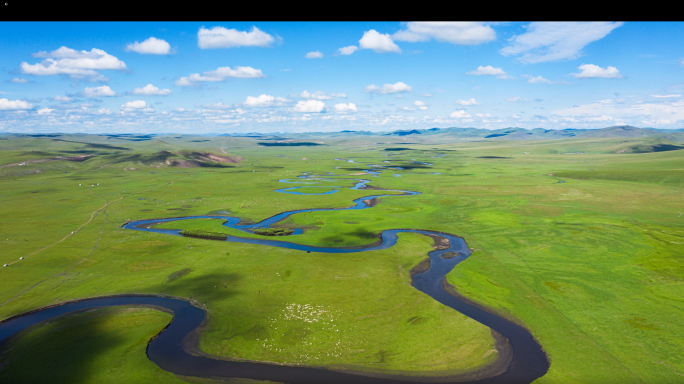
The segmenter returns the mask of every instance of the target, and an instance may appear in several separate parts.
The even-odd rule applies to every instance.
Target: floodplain
[[[458,295],[527,328],[547,353],[551,368],[537,383],[635,382],[656,383],[677,381],[684,373],[681,356],[684,307],[683,223],[684,153],[679,147],[661,149],[644,139],[589,138],[540,141],[485,141],[434,143],[326,142],[318,145],[267,145],[253,138],[218,137],[196,142],[197,136],[176,136],[137,141],[94,135],[61,135],[43,138],[18,135],[1,140],[0,161],[0,265],[0,320],[65,301],[108,295],[151,294],[188,299],[207,312],[208,320],[197,333],[197,353],[224,359],[311,366],[370,374],[399,374],[416,377],[443,377],[475,372],[495,363],[502,352],[489,328],[439,303],[411,286],[411,270],[422,264],[437,245],[433,239],[413,233],[399,233],[399,243],[390,249],[347,254],[327,254],[122,229],[123,224],[135,220],[208,215],[241,218],[243,223],[255,223],[285,211],[349,207],[355,199],[383,193],[370,209],[318,211],[296,214],[272,226],[278,229],[300,229],[304,232],[274,239],[314,246],[359,247],[376,243],[382,230],[403,228],[437,231],[462,237],[474,253],[448,274],[444,285]],[[178,376],[158,368],[145,354],[146,343],[169,323],[171,315],[148,308],[123,307],[73,314],[21,332],[0,346],[0,382],[35,382],[49,372],[54,382],[213,382],[209,379]],[[217,218],[166,222],[155,227],[224,234],[248,238],[274,238],[223,226]],[[303,185],[302,195],[275,191]],[[365,189],[350,189],[361,179],[370,180]],[[401,195],[404,190],[420,192],[414,196]],[[39,344],[51,346],[38,355]]]

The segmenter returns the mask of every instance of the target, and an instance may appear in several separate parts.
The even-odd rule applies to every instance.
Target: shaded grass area
[[[148,308],[109,308],[91,310],[84,313],[64,317],[35,326],[22,332],[0,347],[0,381],[8,383],[37,383],[41,382],[60,383],[93,383],[152,382],[183,383],[184,381],[165,371],[146,358],[146,349],[148,341],[169,323],[173,317],[169,314]]]

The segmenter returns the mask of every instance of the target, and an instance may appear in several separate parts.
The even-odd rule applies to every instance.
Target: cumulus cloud
[[[637,102],[632,104],[624,103],[616,103],[609,99],[582,105],[575,105],[570,108],[566,108],[554,111],[554,114],[563,118],[564,120],[575,123],[591,123],[607,121],[615,121],[621,124],[626,124],[665,125],[680,124],[684,119],[684,100],[660,100],[656,103],[645,103]]]
[[[496,39],[496,32],[490,27],[480,22],[409,22],[404,29],[397,32],[392,36],[394,40],[412,42],[425,42],[434,39],[438,41],[461,45],[474,45],[488,42]]]
[[[412,87],[402,82],[398,82],[394,84],[384,84],[382,88],[379,87],[373,84],[366,87],[361,92],[368,93],[375,93],[390,94],[408,92],[412,92]]]
[[[428,106],[424,102],[417,100],[414,102],[414,106],[416,106],[421,110],[427,110],[428,108]]]
[[[415,111],[417,108],[410,107],[404,106],[403,106],[399,109],[406,111]]]
[[[291,110],[295,112],[307,112],[311,113],[313,112],[317,113],[322,111],[325,108],[325,104],[321,101],[317,100],[308,100],[306,101],[299,101]]]
[[[464,110],[459,110],[451,113],[450,116],[452,118],[470,118],[471,116]]]
[[[527,78],[529,83],[536,84],[554,84],[554,82],[544,78],[540,75],[536,77],[531,76],[527,75],[522,76],[526,78]]]
[[[10,81],[10,82],[17,83],[28,83],[29,81],[29,80],[21,78],[16,78],[16,77],[11,80]]]
[[[229,78],[256,78],[265,77],[265,76],[260,69],[255,69],[251,67],[244,67],[238,66],[233,69],[229,67],[220,67],[212,71],[206,71],[201,75],[197,73],[190,74],[188,77],[182,77],[174,82],[176,86],[195,86],[200,82],[216,82],[223,81]]]
[[[460,105],[464,106],[468,106],[479,105],[482,103],[478,103],[475,98],[472,98],[468,100],[463,100],[459,99],[454,103]]]
[[[517,97],[511,97],[506,100],[509,102],[528,102],[528,100],[529,99],[516,96]]]
[[[56,109],[42,108],[44,109],[39,109],[37,112],[39,115],[50,114],[50,112],[54,111]]]
[[[349,46],[341,48],[338,50],[340,55],[350,55],[354,53],[354,52],[358,50],[358,47],[353,45],[351,46]]]
[[[313,51],[315,52],[310,52],[305,55],[305,58],[309,59],[322,58],[325,56],[319,51]]]
[[[135,43],[131,43],[126,46],[126,51],[133,51],[141,54],[145,54],[166,55],[172,53],[169,43],[162,39],[158,39],[154,37],[151,37],[140,43],[137,40]]]
[[[651,95],[652,97],[661,98],[666,98],[679,97],[683,96],[680,94],[671,94],[667,95]]]
[[[227,29],[223,27],[217,26],[210,29],[201,27],[198,32],[198,46],[202,49],[206,49],[229,48],[245,46],[268,47],[275,41],[274,37],[253,26],[251,32],[241,31],[234,29]]]
[[[353,103],[349,103],[347,104],[343,103],[339,103],[334,106],[335,111],[338,113],[345,113],[358,112],[358,110],[355,104]]]
[[[373,30],[366,31],[362,37],[359,41],[359,45],[361,49],[371,49],[378,53],[385,53],[394,52],[401,53],[401,49],[395,44],[389,34],[379,34],[376,30],[372,29]]]
[[[144,95],[148,96],[159,95],[168,95],[172,93],[169,89],[159,89],[159,88],[152,85],[153,84],[149,84],[144,87],[140,88],[135,88],[131,93],[131,94],[138,95]]]
[[[616,67],[609,66],[605,69],[593,64],[584,64],[578,67],[582,71],[579,73],[573,73],[572,75],[577,78],[623,78],[619,71]]]
[[[63,46],[56,50],[51,52],[42,51],[31,55],[34,57],[41,58],[46,58],[42,62],[31,65],[26,62],[22,62],[19,67],[24,74],[43,76],[58,75],[67,75],[76,79],[81,79],[86,77],[90,77],[91,81],[108,81],[105,77],[98,73],[97,70],[118,70],[123,71],[127,70],[125,63],[114,56],[109,54],[102,50],[94,48],[89,51],[77,51],[67,47]]]
[[[66,96],[62,96],[58,95],[53,98],[53,100],[59,102],[66,103],[70,102],[74,100],[73,98]]]
[[[25,110],[33,108],[33,104],[22,100],[9,100],[3,97],[0,101],[0,110]]]
[[[149,108],[145,101],[141,100],[137,100],[135,101],[131,101],[124,104],[119,107],[124,111],[139,111],[150,112],[154,111],[150,106]]]
[[[105,85],[106,86],[94,87],[86,87],[84,91],[80,92],[80,95],[84,97],[94,98],[95,97],[105,97],[118,96],[115,91],[113,91],[110,87]]]
[[[327,94],[321,91],[316,91],[312,93],[309,92],[305,90],[299,95],[302,98],[308,99],[327,100],[334,98],[332,97],[346,98],[347,96],[343,93],[327,93]]]
[[[284,106],[286,102],[290,101],[286,99],[281,97],[276,97],[264,94],[257,97],[248,96],[245,102],[242,103],[243,106],[248,107],[269,107]]]
[[[202,106],[201,107],[205,109],[212,110],[224,110],[232,108],[230,104],[225,104],[220,102],[218,103],[210,104]],[[198,107],[198,105],[194,105],[197,107]]]
[[[478,66],[477,70],[473,70],[465,73],[468,75],[474,75],[481,76],[483,75],[496,76],[501,79],[510,79],[510,76],[504,71],[500,68],[495,68],[490,65],[486,66]]]
[[[583,48],[590,43],[605,37],[613,30],[624,24],[619,22],[535,22],[529,24],[526,32],[509,39],[510,43],[500,51],[504,56],[521,55],[518,60],[524,63],[535,63],[564,60],[571,60],[579,57]]]

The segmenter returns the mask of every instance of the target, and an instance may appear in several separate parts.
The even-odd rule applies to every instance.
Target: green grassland
[[[165,327],[172,318],[170,314],[150,309],[134,308],[107,308],[90,310],[37,325],[15,337],[5,345],[0,360],[0,365],[5,364],[5,372],[0,373],[4,383],[37,383],[41,382],[62,383],[83,383],[98,382],[102,383],[147,382],[184,383],[172,374],[162,370],[149,360],[139,358],[144,355],[148,340]]]
[[[489,328],[439,304],[410,286],[409,270],[425,259],[433,240],[417,234],[400,233],[398,245],[388,250],[337,255],[130,231],[119,227],[128,220],[199,215],[230,215],[254,223],[281,212],[300,209],[349,207],[357,197],[401,192],[343,189],[331,195],[298,195],[272,192],[282,188],[301,185],[352,187],[357,178],[367,178],[375,188],[419,191],[421,195],[383,197],[373,209],[302,213],[273,226],[304,229],[304,234],[281,239],[309,245],[346,247],[373,244],[383,229],[411,228],[441,231],[464,237],[474,253],[446,277],[459,293],[529,328],[552,360],[550,370],[538,383],[635,382],[657,383],[678,381],[684,371],[681,357],[683,324],[684,230],[683,219],[684,150],[659,151],[652,139],[573,139],[546,141],[490,141],[444,144],[353,145],[331,142],[321,146],[257,147],[257,139],[179,136],[150,139],[74,135],[36,138],[17,137],[1,142],[0,165],[51,159],[47,161],[0,167],[1,198],[0,213],[0,263],[13,263],[0,270],[0,318],[71,299],[125,293],[148,293],[190,298],[205,306],[210,318],[198,342],[202,353],[229,358],[430,376],[470,371],[494,362],[497,355]],[[15,339],[0,373],[0,381],[11,381],[28,368],[20,361],[39,342],[63,344],[58,337],[83,338],[81,329],[98,331],[105,320],[120,325],[144,323],[139,333],[108,335],[87,342],[98,348],[98,361],[74,371],[74,382],[125,364],[118,381],[167,376],[172,380],[196,381],[162,372],[142,352],[121,357],[119,346],[130,348],[165,325],[166,313],[112,310],[97,317],[75,315],[82,327],[65,327],[62,336],[41,327]],[[219,232],[253,239],[266,237],[223,227],[219,219],[168,222],[158,227]],[[279,178],[292,180],[303,172],[331,173],[350,180],[306,180],[300,184],[278,183]],[[385,171],[380,176],[360,175],[367,163],[417,168]],[[92,154],[92,158],[78,161],[54,158]],[[234,162],[212,160],[207,154],[241,160]],[[435,164],[431,167],[412,163],[412,159]],[[328,189],[311,187],[306,193],[319,193]],[[117,348],[107,346],[115,336]]]

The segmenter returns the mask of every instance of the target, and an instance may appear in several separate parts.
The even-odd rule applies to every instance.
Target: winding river
[[[441,382],[460,383],[530,383],[547,373],[549,364],[546,354],[528,330],[521,326],[487,311],[483,307],[446,292],[446,275],[458,264],[469,257],[472,253],[463,239],[455,235],[427,230],[405,229],[392,229],[381,232],[379,242],[366,247],[342,248],[309,246],[280,240],[244,238],[230,235],[225,241],[278,247],[310,252],[339,253],[364,252],[390,248],[397,243],[399,233],[410,232],[448,240],[448,245],[428,253],[430,260],[430,269],[412,276],[414,287],[439,302],[489,327],[497,333],[499,352],[510,352],[505,364],[491,372],[491,368],[457,377],[429,378],[364,373],[303,366],[286,366],[252,362],[237,362],[192,355],[182,346],[206,319],[204,310],[184,300],[168,297],[129,295],[85,299],[40,309],[0,321],[0,343],[26,328],[57,316],[90,308],[113,306],[136,305],[163,308],[174,313],[173,321],[148,344],[147,352],[148,358],[166,371],[185,376],[241,378],[299,384],[344,383],[367,384]],[[371,195],[354,200],[354,205],[346,208],[310,209],[284,212],[254,224],[240,224],[240,218],[225,216],[201,216],[133,221],[122,225],[126,229],[180,236],[179,230],[154,228],[155,224],[171,221],[206,218],[226,220],[224,226],[248,232],[256,228],[268,227],[298,213],[319,211],[364,209],[372,207],[376,198],[391,196],[404,196],[420,194],[412,191],[396,191],[402,195]],[[371,180],[340,178],[357,181],[353,189],[363,190]],[[305,174],[299,179],[334,180],[328,175],[316,176]],[[284,193],[297,193],[294,187],[276,191]],[[298,228],[293,235],[301,234],[302,230]],[[365,171],[375,176],[378,171]]]

